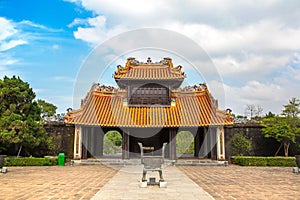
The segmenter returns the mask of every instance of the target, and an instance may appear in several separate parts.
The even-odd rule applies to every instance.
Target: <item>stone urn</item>
[[[0,155],[0,167],[1,169],[4,165],[6,155]]]
[[[295,155],[297,167],[300,168],[300,155]]]

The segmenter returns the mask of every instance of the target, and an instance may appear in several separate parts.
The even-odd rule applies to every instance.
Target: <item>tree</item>
[[[117,131],[110,131],[105,134],[103,144],[103,152],[106,154],[115,154],[120,153],[121,148],[122,144],[122,138],[121,134]]]
[[[179,154],[193,154],[194,150],[194,138],[192,134],[188,131],[181,131],[177,134],[176,139],[176,153]]]
[[[43,117],[47,117],[54,116],[56,113],[56,109],[58,108],[54,105],[43,100],[39,99],[38,98],[37,103],[41,110],[41,116]]]
[[[256,113],[256,117],[260,118],[261,117],[263,112],[263,108],[259,105],[257,105]]]
[[[263,127],[262,132],[267,138],[271,137],[276,139],[277,141],[281,143],[281,144],[275,155],[275,157],[283,145],[284,149],[285,156],[288,156],[289,146],[290,148],[290,142],[295,143],[297,137],[300,133],[300,121],[298,116],[300,112],[299,111],[299,102],[296,98],[292,98],[287,105],[284,105],[285,109],[282,112],[281,116],[274,116],[270,115],[269,117],[265,117],[263,120],[263,124],[264,128]]]
[[[289,99],[289,104],[285,105],[284,106],[285,109],[282,111],[282,115],[287,117],[290,118],[295,119],[293,120],[297,119],[300,113],[300,104],[299,100],[294,97],[290,100]]]
[[[235,134],[230,141],[230,149],[234,156],[235,155],[243,155],[248,152],[251,151],[252,145],[252,144],[251,140],[247,139],[243,134],[239,133],[237,134]]]
[[[263,108],[259,105],[256,106],[252,104],[250,106],[249,103],[246,107],[245,111],[245,115],[250,117],[248,118],[251,120],[255,118],[256,119],[260,119],[263,111]]]
[[[269,111],[265,116],[265,118],[275,117],[275,114]]]
[[[246,116],[249,116],[250,120],[252,119],[257,111],[256,110],[255,105],[247,105],[246,108],[245,112]]]
[[[46,145],[50,147],[52,139],[46,135],[43,125],[44,125],[40,115],[41,111],[36,101],[34,101],[35,95],[32,89],[27,82],[24,82],[18,77],[13,76],[11,79],[6,76],[1,80],[0,78],[0,141],[1,145],[14,145],[16,150],[21,150],[22,146],[25,147],[32,148],[41,145]]]

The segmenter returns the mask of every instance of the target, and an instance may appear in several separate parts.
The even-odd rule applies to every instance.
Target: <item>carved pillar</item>
[[[122,138],[122,159],[129,159],[129,133],[126,133],[124,130],[122,133],[123,137]]]
[[[225,158],[225,145],[224,128],[225,127],[221,126],[217,128],[217,159],[220,160],[224,160]]]
[[[208,156],[209,151],[210,153],[209,143],[210,145],[209,140],[209,134],[208,129],[207,127],[203,127],[203,131],[201,137],[200,136],[200,141],[202,141],[201,147],[200,150],[199,157],[203,158],[207,158]]]
[[[82,144],[81,146],[82,142],[82,135],[81,126],[75,125],[74,143],[74,159],[79,159],[81,158]]]
[[[104,142],[103,144],[104,136],[104,129],[103,131],[101,127],[99,128],[98,129],[99,136],[98,139],[99,151],[99,155],[100,157],[103,156],[103,152]]]
[[[218,139],[217,134],[217,128],[215,127],[211,127],[210,130],[210,147],[211,151],[210,155],[212,156],[210,156],[212,160],[217,160],[217,137]]]
[[[169,128],[169,145],[170,159],[172,160],[176,160],[176,129],[172,128]]]
[[[101,132],[100,132],[98,127],[91,127],[90,133],[89,144],[89,150],[91,155],[96,158],[97,157],[99,157],[101,152],[101,144],[100,142]]]
[[[194,155],[195,157],[199,157],[201,142],[200,137],[202,128],[201,130],[200,126],[197,130],[196,134],[194,138]]]
[[[81,147],[82,145],[81,158],[83,159],[87,159],[87,147],[88,143],[87,132],[87,127],[81,127],[81,137],[82,135],[81,139],[82,141],[81,145],[82,143]]]

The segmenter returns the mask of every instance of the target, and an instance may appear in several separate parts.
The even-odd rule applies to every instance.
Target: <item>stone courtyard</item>
[[[164,199],[177,199],[176,192],[181,189],[185,183],[181,180],[185,178],[195,185],[189,190],[192,192],[204,190],[211,195],[205,199],[233,199],[300,199],[300,192],[299,188],[300,182],[300,174],[293,174],[291,168],[280,167],[243,167],[232,165],[226,167],[189,166],[171,167],[166,167],[164,170],[169,187],[167,189],[151,188],[139,188],[137,187],[141,174],[132,172],[129,176],[134,178],[123,181],[127,181],[131,180],[135,183],[127,183],[128,185],[135,184],[136,194],[124,191],[124,196],[115,198],[116,199],[147,199],[147,196],[156,191],[163,197],[165,192],[175,192],[173,196]],[[48,167],[9,167],[7,174],[0,174],[0,187],[1,192],[0,199],[92,199],[102,199],[100,195],[96,198],[96,194],[101,195],[101,188],[110,184],[109,181],[113,179],[119,172],[118,168],[114,168],[99,165],[95,166],[70,166],[60,167],[56,166]],[[126,183],[122,182],[119,187],[115,179],[114,186],[121,189],[125,187]],[[112,196],[117,197],[118,189],[112,191]],[[193,190],[199,186],[200,190]],[[137,196],[137,192],[144,195]],[[120,174],[126,174],[125,171]],[[189,193],[187,189],[187,198]]]

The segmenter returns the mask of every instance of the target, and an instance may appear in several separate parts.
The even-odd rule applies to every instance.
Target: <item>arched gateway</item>
[[[168,143],[165,153],[165,157],[175,161],[176,158],[176,134],[180,131],[190,131],[194,137],[194,156],[202,158],[210,158],[214,160],[223,160],[225,157],[224,134],[224,125],[234,124],[229,112],[218,110],[217,101],[212,97],[206,85],[202,84],[180,88],[185,76],[181,66],[174,67],[171,58],[165,58],[159,62],[153,63],[149,57],[146,63],[137,61],[135,58],[128,58],[125,66],[118,66],[114,76],[115,80],[119,87],[118,89],[113,87],[98,84],[94,84],[83,101],[80,109],[75,111],[68,112],[66,119],[66,124],[75,124],[74,153],[74,159],[85,159],[91,157],[99,157],[103,156],[103,138],[106,132],[113,130],[117,130],[122,136],[122,159],[128,159],[139,156],[140,152],[138,144],[140,142],[145,146],[153,153],[159,152],[164,142]]]

